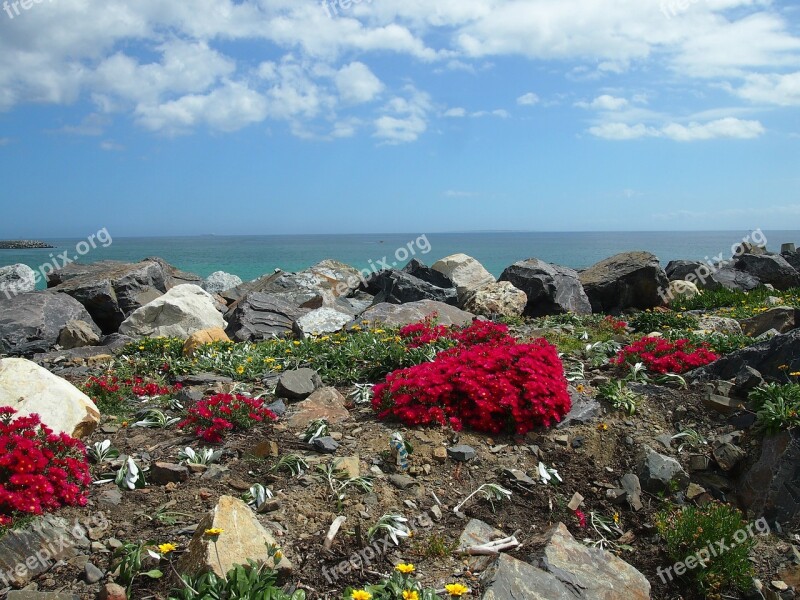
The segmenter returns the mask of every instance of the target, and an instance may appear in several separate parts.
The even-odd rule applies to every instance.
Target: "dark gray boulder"
[[[525,293],[528,300],[523,314],[534,317],[571,312],[583,315],[592,313],[592,307],[582,285],[577,272],[569,268],[544,262],[533,257],[516,263],[505,269],[498,281],[507,281]]]
[[[616,313],[627,308],[647,309],[662,305],[668,299],[669,281],[656,256],[646,252],[627,252],[613,256],[598,263],[579,274],[579,278],[594,312]]]
[[[717,268],[713,267],[702,261],[678,260],[673,260],[668,263],[665,269],[665,273],[670,281],[688,281],[695,284],[700,289],[714,290],[723,287],[722,283],[715,275]]]
[[[722,286],[728,289],[736,291],[750,291],[761,286],[762,282],[756,277],[751,274],[733,267],[730,263],[726,263],[715,271],[714,276],[716,280],[720,282]]]
[[[791,371],[800,370],[800,329],[796,329],[784,334],[775,336],[769,339],[754,345],[731,353],[705,366],[691,371],[685,375],[687,380],[699,382],[734,379],[743,368],[748,366],[758,371],[766,380],[785,381],[786,368],[778,368],[785,365]]]
[[[375,304],[383,302],[394,304],[403,304],[423,300],[431,300],[441,302],[455,306],[458,302],[457,293],[455,287],[438,287],[405,271],[391,270],[386,270],[375,274],[366,282],[366,292],[373,295]],[[442,279],[446,279],[443,275],[439,274]]]
[[[747,273],[759,280],[761,284],[772,284],[776,289],[784,290],[800,286],[800,275],[781,255],[760,255],[744,254],[734,261],[737,270]]]
[[[417,259],[413,259],[401,270],[409,274],[430,284],[440,288],[448,288],[455,287],[455,284],[444,274],[429,267]]]
[[[100,331],[84,307],[76,300],[66,294],[46,292],[32,292],[6,298],[0,295],[0,353],[15,355],[28,355],[50,351],[56,344],[61,332],[70,321],[85,321],[94,333],[99,335]]]
[[[225,331],[232,340],[241,342],[248,341],[260,341],[274,337],[292,335],[296,320],[322,305],[321,297],[309,291],[294,291],[279,293],[251,292],[234,304],[225,316],[228,326]]]
[[[105,334],[117,332],[120,325],[131,313],[164,294],[173,287],[186,283],[201,284],[202,278],[177,270],[159,258],[151,258],[138,263],[126,263],[115,261],[106,261],[90,264],[72,264],[48,276],[48,287],[51,291],[66,293],[84,305],[89,313]]]
[[[792,252],[782,252],[781,257],[788,263],[797,271],[800,272],[800,251],[794,251]]]
[[[754,517],[765,516],[769,521],[776,520],[782,523],[787,523],[794,520],[800,512],[800,452],[800,433],[793,430],[779,432],[764,438],[759,459],[739,477],[737,488],[738,497],[742,506]]]

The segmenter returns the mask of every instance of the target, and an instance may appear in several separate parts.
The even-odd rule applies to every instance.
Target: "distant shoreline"
[[[50,249],[55,247],[44,242],[31,240],[0,240],[0,250],[10,250],[33,249]]]

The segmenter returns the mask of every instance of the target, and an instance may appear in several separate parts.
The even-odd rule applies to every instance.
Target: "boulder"
[[[796,365],[797,359],[800,354],[800,329],[796,329],[784,334],[775,336],[746,348],[732,352],[709,364],[691,371],[685,375],[686,381],[703,382],[734,379],[744,366],[749,366],[758,371],[766,380],[779,381],[785,381],[785,369],[779,368],[788,365]]]
[[[736,291],[750,291],[757,288],[762,285],[759,279],[744,271],[736,269],[731,265],[726,263],[715,272],[715,277],[721,284],[725,288]]]
[[[321,296],[313,292],[296,291],[279,293],[251,292],[234,304],[225,316],[228,321],[227,333],[234,341],[261,341],[277,336],[284,336],[292,333],[296,321],[314,308],[319,308],[323,302]]]
[[[628,252],[613,256],[598,263],[581,273],[579,277],[594,312],[619,312],[627,308],[647,309],[663,304],[667,299],[669,282],[656,256],[646,252]]]
[[[690,481],[687,474],[675,459],[660,454],[646,446],[643,457],[639,460],[639,479],[644,490],[653,493],[671,493],[677,491],[685,490]]]
[[[454,305],[458,303],[456,289],[452,287],[439,287],[404,271],[392,270],[386,270],[375,274],[367,281],[366,291],[374,296],[374,303],[386,302],[393,304],[402,304],[422,300],[432,300]]]
[[[528,300],[526,294],[507,281],[501,281],[488,284],[477,290],[468,297],[463,305],[466,310],[475,314],[490,316],[518,317],[522,315]]]
[[[744,254],[735,260],[735,267],[759,280],[761,284],[772,284],[776,289],[785,290],[800,286],[800,275],[781,255],[760,255]]]
[[[115,261],[103,261],[91,264],[71,264],[48,276],[47,286],[54,291],[68,294],[84,305],[89,313],[105,334],[117,332],[122,322],[137,309],[154,300],[173,287],[187,282],[199,284],[202,282],[199,277],[184,273],[175,269],[160,259],[154,258],[137,263],[126,263]]]
[[[183,347],[183,354],[186,356],[192,356],[197,350],[206,345],[216,342],[230,342],[230,339],[223,328],[212,328],[198,331],[191,334],[186,340]]]
[[[454,288],[455,286],[452,280],[443,274],[426,265],[417,259],[413,259],[401,270],[438,288]]]
[[[297,319],[294,324],[294,331],[302,338],[317,335],[332,333],[340,331],[349,323],[353,320],[353,316],[332,308],[322,307],[311,311]]]
[[[496,281],[493,275],[486,270],[476,259],[464,254],[454,254],[438,261],[432,266],[433,270],[437,271],[452,281],[457,290],[458,300],[461,305],[475,292],[485,286]]]
[[[702,315],[698,317],[698,329],[702,331],[721,333],[727,335],[742,335],[742,328],[738,321],[732,318],[707,315]]]
[[[305,430],[310,422],[317,419],[325,419],[331,425],[340,423],[348,419],[350,414],[345,406],[346,400],[340,392],[332,387],[325,387],[316,390],[304,400],[291,406],[291,412],[288,418],[288,425],[293,428]]]
[[[468,325],[474,318],[473,314],[443,303],[429,300],[423,300],[401,305],[382,303],[374,305],[362,313],[359,322],[380,323],[390,327],[398,327],[419,322],[428,317],[436,316],[438,324],[447,326],[454,325]]]
[[[800,272],[800,251],[794,250],[794,251],[781,252],[781,257],[788,263],[797,271]]]
[[[0,353],[23,355],[49,351],[57,344],[60,333],[70,321],[85,321],[95,334],[99,334],[100,330],[94,323],[90,315],[80,303],[66,294],[43,292],[34,292],[17,295],[7,299],[0,294]]]
[[[493,566],[482,575],[484,591],[483,600],[518,600],[522,598],[533,600],[616,600],[622,598],[629,600],[650,600],[651,587],[644,575],[614,554],[597,548],[590,548],[573,538],[564,524],[560,523],[548,532],[544,549],[531,558],[531,562],[541,567],[534,566],[504,554],[499,556]]]
[[[766,436],[762,442],[760,458],[739,478],[737,489],[738,497],[743,507],[754,517],[764,516],[771,521],[776,520],[782,523],[793,522],[800,512],[800,472],[797,467],[800,462],[800,433],[796,430],[789,430]]]
[[[222,495],[214,509],[200,521],[186,551],[179,560],[177,567],[179,572],[192,575],[212,571],[222,578],[232,568],[237,565],[247,565],[249,560],[267,564],[271,569],[275,567],[274,562],[267,558],[267,546],[277,546],[274,536],[261,525],[250,507],[241,500],[232,496]],[[292,566],[288,559],[284,557],[277,566],[278,573],[284,577],[291,572]],[[203,533],[209,529],[219,529],[223,532],[214,541]]]
[[[778,306],[749,318],[740,320],[741,330],[747,335],[751,337],[756,337],[772,329],[774,329],[780,333],[785,333],[796,328],[796,309],[792,307]]]
[[[717,268],[702,261],[675,260],[669,262],[665,269],[665,273],[670,281],[687,281],[696,285],[698,289],[714,290],[723,287],[722,282],[715,275]]]
[[[238,276],[221,271],[216,271],[207,277],[201,287],[206,291],[212,294],[218,294],[239,286],[243,283],[242,279]]]
[[[74,320],[68,322],[61,331],[57,343],[62,349],[67,350],[90,346],[95,346],[100,344],[100,338],[96,331],[96,325],[79,320]]]
[[[693,283],[683,280],[673,280],[669,282],[668,297],[670,303],[676,300],[693,298],[700,294],[699,288]]]
[[[531,258],[516,263],[505,269],[499,281],[508,281],[527,295],[527,302],[524,312],[526,316],[536,317],[554,314],[572,313],[584,315],[592,312],[591,305],[581,283],[577,272],[569,268],[547,263],[535,258]]]
[[[308,368],[301,368],[282,373],[278,379],[275,393],[276,397],[291,399],[303,399],[309,396],[318,388],[322,386],[322,380],[315,370]]]
[[[185,284],[174,287],[166,293],[133,312],[119,327],[120,333],[133,337],[172,337],[186,339],[195,332],[213,328],[222,328],[226,326],[222,316],[217,309],[213,297],[197,285]]]
[[[25,264],[16,264],[0,268],[0,297],[4,296],[7,298],[22,293],[34,292],[36,288],[36,272]]]
[[[68,382],[30,361],[20,358],[0,359],[0,406],[9,406],[24,414],[38,414],[42,422],[56,433],[63,433],[80,438],[87,436],[97,427],[100,419],[100,413],[91,399]]]

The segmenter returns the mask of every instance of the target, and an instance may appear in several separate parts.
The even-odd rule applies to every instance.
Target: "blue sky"
[[[800,5],[790,1],[742,0],[366,0],[239,0],[124,1],[27,0],[0,5],[0,238],[84,236],[105,226],[116,235],[260,234],[493,230],[555,231],[800,229]]]

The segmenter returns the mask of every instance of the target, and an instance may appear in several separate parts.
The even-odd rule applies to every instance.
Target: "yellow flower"
[[[792,372],[788,375],[795,377],[800,377],[800,371],[796,371],[798,372]]]
[[[302,343],[299,341],[294,341],[293,344],[296,346],[298,346]]]
[[[371,600],[372,596],[370,593],[365,590],[354,590],[351,595],[352,600]]]
[[[165,543],[158,546],[159,552],[163,555],[169,554],[177,549],[177,546],[171,543]]]
[[[330,340],[330,336],[327,336],[327,335],[320,338],[320,341],[326,341]]]
[[[609,427],[607,423],[600,423],[597,427],[598,430],[601,431],[606,431],[610,428]]]
[[[377,334],[381,334],[386,332],[382,329],[377,329],[372,331],[374,332],[372,333]]]
[[[223,529],[215,528],[211,528],[204,531],[204,535],[208,537],[217,537],[221,535],[224,531]]]
[[[576,391],[579,393],[583,393],[585,390],[585,386],[582,384],[578,384],[576,387]]]
[[[353,330],[351,331],[355,331],[357,332],[362,330],[362,328],[358,325],[353,325],[351,329]]]
[[[243,374],[245,370],[244,366],[241,366],[241,365],[237,367],[236,372],[241,375],[242,374]]]
[[[459,583],[453,584],[447,584],[445,587],[446,592],[452,597],[460,597],[468,592],[469,590],[467,587]]]
[[[145,346],[144,345],[140,345],[139,348],[139,350],[144,350],[145,348]]]
[[[614,521],[618,526],[619,522],[619,515],[618,513],[614,513],[613,518]]]
[[[279,550],[277,551],[276,551],[274,555],[274,559],[277,561],[281,560],[283,557],[283,555],[281,551]]]
[[[254,360],[253,359],[252,357],[247,357],[246,362],[250,363]]]
[[[419,600],[419,595],[417,591],[409,590],[404,590],[402,594],[403,600]]]
[[[777,367],[779,368],[777,369],[782,370],[788,370],[788,365],[784,364],[781,365]]]
[[[273,368],[273,370],[278,371],[282,370],[282,365],[275,365]]]
[[[286,349],[285,352],[286,354],[290,354],[292,353],[292,349]]]
[[[415,568],[413,564],[407,563],[400,563],[395,567],[397,571],[403,574],[410,574],[414,572]]]

